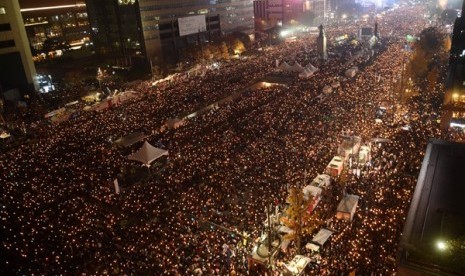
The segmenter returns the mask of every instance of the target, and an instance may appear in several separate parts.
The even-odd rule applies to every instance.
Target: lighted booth
[[[320,249],[327,241],[334,232],[330,230],[323,228],[321,229],[320,229],[318,233],[313,237],[311,242],[306,244],[305,248],[308,250],[313,251],[319,251]]]
[[[360,164],[363,164],[369,162],[371,158],[370,157],[370,151],[371,153],[370,147],[366,146],[362,146],[359,151],[358,160]]]
[[[337,177],[342,173],[344,165],[343,162],[343,158],[339,156],[335,156],[327,166],[326,169],[326,173],[331,176],[333,177]]]
[[[324,188],[328,187],[331,183],[331,178],[329,175],[325,174],[320,174],[314,178],[310,185],[322,188]]]
[[[310,262],[311,262],[311,258],[301,255],[296,255],[289,263],[285,264],[284,265],[286,269],[284,273],[284,275],[289,276],[297,276],[304,275],[305,269]]]
[[[351,195],[347,194],[340,202],[337,208],[337,212],[336,215],[337,219],[341,219],[349,221],[352,221],[357,208],[359,199],[360,197],[356,195]]]
[[[348,136],[343,138],[343,140],[339,146],[337,152],[338,155],[341,156],[346,160],[350,157],[349,156],[357,153],[360,147],[362,141],[361,137],[355,136]]]

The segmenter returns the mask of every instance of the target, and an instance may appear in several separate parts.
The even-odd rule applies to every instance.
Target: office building
[[[156,64],[164,62],[174,63],[178,58],[178,53],[184,48],[192,44],[197,44],[199,40],[206,41],[218,36],[234,32],[243,32],[249,34],[253,33],[253,6],[252,1],[244,0],[197,0],[193,1],[177,0],[87,0],[87,3],[93,34],[97,48],[109,52],[114,52],[125,57],[142,57],[147,61]],[[179,19],[190,17],[193,22],[199,22],[194,19],[204,19],[205,29],[199,28],[194,32],[184,33],[180,32]]]
[[[465,0],[463,0],[462,16],[457,18],[454,24],[452,38],[449,62],[449,68],[444,99],[441,125],[445,130],[451,126],[458,126],[465,127],[465,16],[463,16],[465,9]]]
[[[90,25],[88,19],[86,6],[84,2],[65,0],[60,2],[58,5],[56,1],[49,0],[45,1],[20,0],[21,12],[29,41],[32,48],[35,53],[43,53],[47,54],[57,50],[78,49],[85,45],[90,43]]]
[[[254,0],[255,29],[260,32],[277,26],[282,26],[287,27],[301,24],[304,25],[315,25],[323,23],[327,17],[329,10],[329,0]]]
[[[13,101],[19,100],[19,92],[31,92],[38,88],[36,77],[36,71],[32,60],[32,56],[22,18],[18,1],[4,0],[0,0],[0,88],[0,92],[5,99]]]

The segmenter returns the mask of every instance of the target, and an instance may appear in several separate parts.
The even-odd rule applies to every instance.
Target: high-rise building
[[[333,13],[338,14],[341,12],[341,8],[343,10],[347,8],[352,7],[354,6],[356,1],[354,0],[329,0],[328,10],[329,8]]]
[[[448,128],[451,122],[456,124],[465,125],[465,18],[464,14],[465,10],[465,0],[463,0],[462,16],[457,18],[454,24],[452,38],[449,62],[449,69],[443,106],[442,125],[443,128]]]
[[[322,24],[327,17],[329,10],[329,0],[255,0],[254,3],[255,29],[258,31],[262,31],[277,26],[290,26],[298,24],[308,25],[313,24]]]
[[[312,12],[315,18],[314,20],[316,24],[322,24],[327,18],[329,10],[329,3],[331,3],[327,0],[310,0],[309,3],[309,7],[308,11]]]
[[[20,0],[21,12],[30,44],[34,51],[41,52],[46,52],[71,48],[77,49],[90,42],[91,35],[86,6],[83,0],[79,2],[67,0],[60,1],[60,4],[50,0],[42,1]]]
[[[31,92],[38,88],[36,76],[36,71],[32,60],[32,56],[19,6],[18,1],[4,0],[0,0],[0,91],[6,99],[18,93],[9,93],[13,91]]]
[[[141,56],[147,61],[157,63],[164,61],[176,61],[176,56],[180,49],[199,40],[210,40],[214,34],[220,35],[238,31],[252,34],[253,30],[253,5],[251,0],[194,0],[190,1],[182,0],[87,0],[87,4],[93,33],[97,47],[126,56]],[[192,22],[200,22],[195,20],[204,18],[205,30],[197,30],[188,34],[180,32],[180,29],[186,26],[179,26],[179,19],[190,17]]]
[[[97,51],[101,54],[109,54],[117,58],[126,58],[143,57],[144,47],[144,41],[138,3],[137,1],[105,0],[88,0],[87,5],[91,26],[93,41]]]

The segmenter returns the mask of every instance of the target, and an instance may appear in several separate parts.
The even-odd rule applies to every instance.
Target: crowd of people
[[[121,105],[101,112],[88,112],[58,125],[36,122],[29,126],[35,138],[3,154],[0,159],[1,199],[0,218],[1,249],[4,254],[0,271],[21,274],[84,274],[211,275],[250,275],[247,259],[253,245],[251,241],[245,242],[241,232],[253,238],[260,236],[265,218],[265,206],[284,202],[290,186],[301,185],[305,171],[310,175],[321,174],[335,153],[344,130],[359,134],[366,142],[375,137],[387,138],[391,142],[373,143],[372,165],[364,168],[360,176],[345,172],[345,177],[335,181],[315,212],[337,231],[321,253],[321,262],[310,272],[319,275],[336,275],[356,270],[363,274],[394,274],[396,267],[395,253],[428,137],[461,140],[464,133],[442,133],[433,117],[438,113],[423,97],[413,98],[398,107],[393,82],[398,79],[405,56],[402,42],[389,38],[383,39],[374,57],[353,59],[348,53],[359,51],[362,47],[348,45],[329,49],[341,55],[331,55],[327,62],[320,61],[315,50],[315,37],[304,36],[294,43],[272,46],[258,55],[222,64],[220,69],[207,71],[203,76],[185,77],[162,87],[152,87],[147,82],[134,87],[140,94]],[[140,165],[127,159],[128,151],[113,145],[116,138],[141,130],[148,134],[148,140],[169,150],[169,158],[160,170],[154,170],[148,178],[115,195],[113,181],[122,168]],[[412,6],[397,10],[377,19],[383,31],[399,36],[420,31],[426,26],[422,6]],[[262,88],[250,88],[250,84],[275,70],[277,60],[316,65],[320,70],[311,78],[303,81],[293,74],[285,84]],[[362,196],[353,224],[333,220],[334,210],[344,191]],[[238,91],[242,91],[240,97],[188,120],[180,129],[163,128],[166,119],[181,117]],[[382,102],[391,102],[392,119],[381,124],[375,124],[375,109]],[[327,28],[328,38],[356,30],[354,26]],[[336,82],[341,84],[334,92],[318,99],[323,87]],[[345,66],[358,66],[360,72],[353,78],[343,77]],[[440,99],[441,87],[440,83],[436,88],[427,99]],[[291,253],[279,255],[279,262],[293,258]],[[401,129],[406,124],[410,124],[410,130]]]

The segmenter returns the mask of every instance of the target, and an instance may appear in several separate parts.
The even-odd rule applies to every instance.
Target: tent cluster
[[[307,78],[311,76],[317,71],[318,71],[318,68],[309,63],[308,65],[304,67],[296,61],[293,66],[289,65],[286,61],[284,61],[276,68],[279,70],[286,72],[294,72],[299,73],[299,77],[303,78]]]

